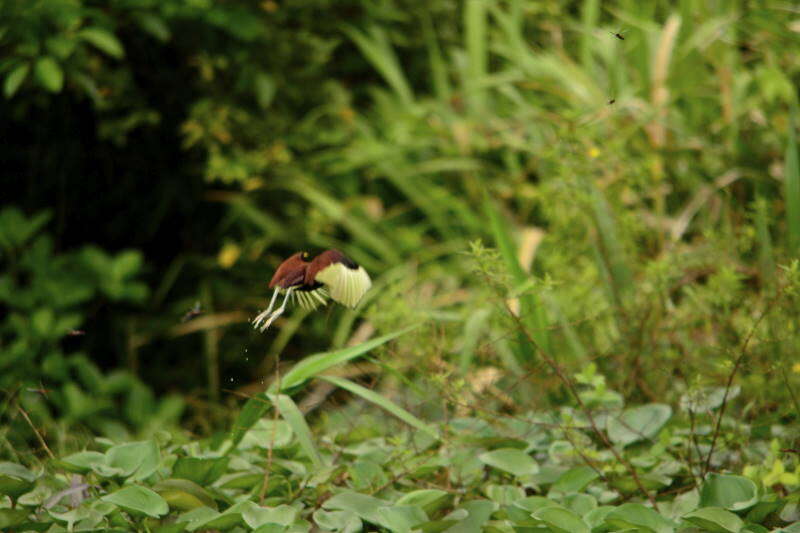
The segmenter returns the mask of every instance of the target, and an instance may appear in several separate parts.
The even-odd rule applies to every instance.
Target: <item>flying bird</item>
[[[307,252],[295,253],[279,265],[269,284],[269,288],[274,289],[272,298],[267,309],[258,314],[253,321],[253,326],[263,332],[270,326],[275,319],[283,313],[289,300],[293,299],[303,308],[313,310],[322,305],[326,305],[328,298],[350,308],[354,308],[371,286],[371,280],[365,269],[337,250],[331,249],[323,252],[312,259]],[[279,294],[285,295],[281,305],[273,311]]]

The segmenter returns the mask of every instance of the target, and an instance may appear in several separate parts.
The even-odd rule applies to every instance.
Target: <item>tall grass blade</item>
[[[592,63],[592,51],[596,44],[597,38],[592,31],[597,27],[599,16],[600,6],[599,0],[584,0],[581,10],[581,22],[583,29],[581,36],[580,51],[580,60],[584,68],[590,68]]]
[[[375,338],[355,346],[318,354],[307,357],[295,365],[280,381],[280,392],[287,391],[296,387],[334,366],[344,363],[363,355],[375,348],[388,342],[418,327],[417,324],[392,333]],[[279,392],[277,381],[269,389],[270,393]]]
[[[319,376],[319,378],[329,382],[358,396],[380,407],[416,429],[426,432],[437,440],[440,438],[439,434],[436,430],[390,400],[379,394],[371,390],[346,379],[332,376]]]
[[[353,41],[368,61],[376,68],[399,98],[409,107],[414,101],[413,93],[406,79],[396,55],[387,37],[382,29],[376,26],[372,26],[365,33],[354,27],[346,28],[345,32]]]
[[[506,267],[512,278],[514,284],[520,286],[528,280],[528,275],[523,269],[519,261],[516,247],[509,228],[491,198],[487,196],[484,202],[485,210],[495,242]],[[521,317],[523,323],[528,329],[531,336],[543,350],[550,352],[550,345],[547,314],[540,300],[535,294],[529,292],[519,296]],[[534,353],[526,342],[521,342],[524,360],[533,361]]]
[[[602,267],[606,269],[609,275],[610,291],[617,306],[622,305],[622,296],[632,285],[632,276],[627,264],[622,244],[619,238],[616,225],[607,202],[601,191],[592,185],[592,207],[598,236],[597,243],[599,258],[604,263]]]
[[[301,448],[311,460],[314,466],[318,468],[323,467],[323,461],[314,443],[311,431],[302,413],[292,399],[288,395],[279,394],[277,395],[268,395],[268,397],[277,407],[281,416],[289,425],[297,438]]]
[[[248,399],[238,416],[231,431],[232,449],[240,442],[244,435],[267,411],[270,405],[269,396],[298,386],[322,372],[336,365],[352,360],[393,339],[418,327],[417,324],[392,333],[365,342],[355,346],[311,356],[303,360],[296,365],[280,380],[280,384],[274,383],[267,392],[256,395]]]
[[[439,100],[445,101],[449,101],[452,95],[451,87],[448,78],[447,67],[440,48],[433,23],[428,12],[426,10],[423,20],[423,30],[427,48],[433,88],[434,93]]]
[[[800,163],[798,155],[796,132],[797,118],[797,104],[792,106],[785,160],[785,185],[788,249],[789,254],[793,256],[800,256]]]
[[[465,48],[467,52],[468,66],[465,83],[470,110],[475,112],[485,108],[485,89],[481,88],[487,72],[488,57],[487,50],[487,19],[486,0],[466,0],[464,11]]]

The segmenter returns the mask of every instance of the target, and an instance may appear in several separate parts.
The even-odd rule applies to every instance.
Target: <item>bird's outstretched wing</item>
[[[347,307],[354,308],[360,301],[371,285],[371,280],[366,270],[345,256],[337,250],[327,250],[312,260],[306,271],[305,283],[308,287],[318,283],[324,285],[331,299]]]

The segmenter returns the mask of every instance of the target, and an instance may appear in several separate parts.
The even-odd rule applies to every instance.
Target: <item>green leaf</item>
[[[550,491],[567,492],[580,492],[590,483],[600,476],[593,468],[586,466],[578,466],[572,468],[560,476],[556,482],[551,487]]]
[[[556,502],[547,498],[540,496],[533,496],[514,501],[516,502],[506,508],[509,518],[516,523],[520,525],[534,525],[538,523],[533,520],[532,514],[543,508],[556,506],[561,507]]]
[[[30,68],[30,64],[26,62],[21,64],[16,67],[6,76],[4,84],[4,94],[6,98],[11,98],[17,91],[28,75]]]
[[[449,499],[449,495],[446,491],[438,489],[420,489],[405,494],[396,501],[395,505],[402,506],[418,506],[423,508],[428,514],[436,510]]]
[[[112,447],[105,453],[107,465],[122,470],[124,477],[131,477],[132,480],[142,480],[150,476],[157,470],[160,460],[160,455],[158,445],[153,441],[143,441],[120,444]]]
[[[703,507],[684,515],[682,518],[707,531],[719,533],[739,533],[745,523],[735,514],[719,507]]]
[[[21,525],[26,521],[29,514],[29,511],[25,509],[16,509],[2,508],[0,511],[0,530],[5,531],[12,531],[17,526]]]
[[[719,507],[733,511],[737,511],[749,508],[758,503],[758,490],[756,484],[749,479],[741,476],[715,474],[711,473],[701,487],[700,492],[700,507]]]
[[[566,509],[558,507],[546,507],[533,514],[533,517],[546,523],[551,529],[557,533],[590,533],[590,529],[581,518],[572,512]]]
[[[177,478],[187,479],[201,486],[208,486],[221,477],[225,473],[229,461],[229,457],[207,458],[183,457],[178,459],[173,467],[172,477]]]
[[[34,74],[42,87],[51,92],[60,92],[63,87],[64,76],[61,68],[57,62],[50,56],[42,56],[36,62],[34,68]]]
[[[521,487],[514,485],[507,485],[491,484],[484,485],[483,490],[484,494],[492,501],[497,503],[500,505],[509,505],[521,499],[525,498],[525,490]]]
[[[309,457],[316,468],[320,468],[324,465],[322,459],[314,443],[311,431],[302,413],[292,399],[286,395],[280,394],[278,395],[269,395],[269,398],[275,402],[281,416],[289,425],[296,436],[301,447],[308,457]]]
[[[380,518],[379,524],[393,532],[408,533],[417,525],[429,521],[426,514],[419,506],[387,506],[378,508],[378,514]]]
[[[97,27],[89,27],[78,32],[78,36],[91,44],[108,55],[117,59],[124,57],[124,51],[121,44],[114,34],[104,29]]]
[[[323,508],[329,510],[351,511],[367,522],[378,524],[382,521],[378,509],[390,505],[386,501],[371,496],[350,491],[343,491],[326,500],[323,504]]]
[[[609,416],[607,423],[608,438],[613,442],[625,446],[641,440],[649,440],[656,436],[660,430],[673,414],[670,406],[662,404],[648,404],[624,410],[619,416]]]
[[[276,507],[261,507],[249,501],[250,505],[244,507],[242,511],[242,516],[245,523],[250,527],[254,529],[267,524],[274,524],[284,526],[289,526],[297,520],[300,512],[297,508],[287,505],[280,505]]]
[[[204,506],[216,509],[217,507],[215,500],[202,487],[191,481],[186,479],[166,479],[156,484],[153,488],[167,503],[170,508],[182,511],[187,511]]]
[[[157,493],[150,489],[139,485],[127,485],[117,491],[102,497],[101,500],[114,504],[135,515],[146,515],[155,518],[157,518],[168,513],[169,509],[167,502]]]
[[[59,465],[71,472],[85,474],[99,466],[106,466],[107,459],[105,455],[99,452],[93,451],[82,451],[68,456],[58,461]]]
[[[427,433],[432,437],[438,440],[440,438],[437,430],[432,426],[425,423],[404,409],[398,406],[390,400],[371,390],[345,379],[332,376],[318,376],[323,380],[327,381],[339,387],[349,391],[382,408],[413,427],[419,430]]]
[[[655,533],[670,533],[675,530],[672,523],[652,509],[637,503],[627,503],[621,505],[609,513],[606,517],[605,521],[607,524],[620,529],[633,528]]]
[[[275,95],[277,87],[273,77],[263,72],[258,72],[254,78],[254,91],[258,105],[263,109],[267,109],[271,104]]]
[[[520,450],[515,448],[502,448],[484,453],[478,456],[479,461],[492,467],[509,473],[515,476],[523,476],[536,474],[540,468],[531,456]]]
[[[0,462],[0,494],[6,495],[10,497],[14,500],[33,489],[37,478],[36,474],[21,465],[9,462]]]
[[[342,533],[357,533],[363,531],[363,524],[361,518],[354,511],[327,511],[320,509],[313,513],[313,519],[318,526],[325,530],[336,531]]]

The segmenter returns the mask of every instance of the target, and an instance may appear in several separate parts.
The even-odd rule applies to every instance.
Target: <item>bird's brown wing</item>
[[[319,283],[316,279],[317,274],[322,270],[334,263],[345,263],[350,266],[357,267],[355,263],[344,255],[343,253],[335,249],[331,249],[323,252],[318,255],[310,262],[306,271],[304,283],[308,286],[312,286]]]
[[[269,284],[269,289],[277,286],[284,289],[296,286],[303,284],[306,276],[306,271],[310,263],[303,261],[301,253],[296,253],[281,263],[273,276]]]

